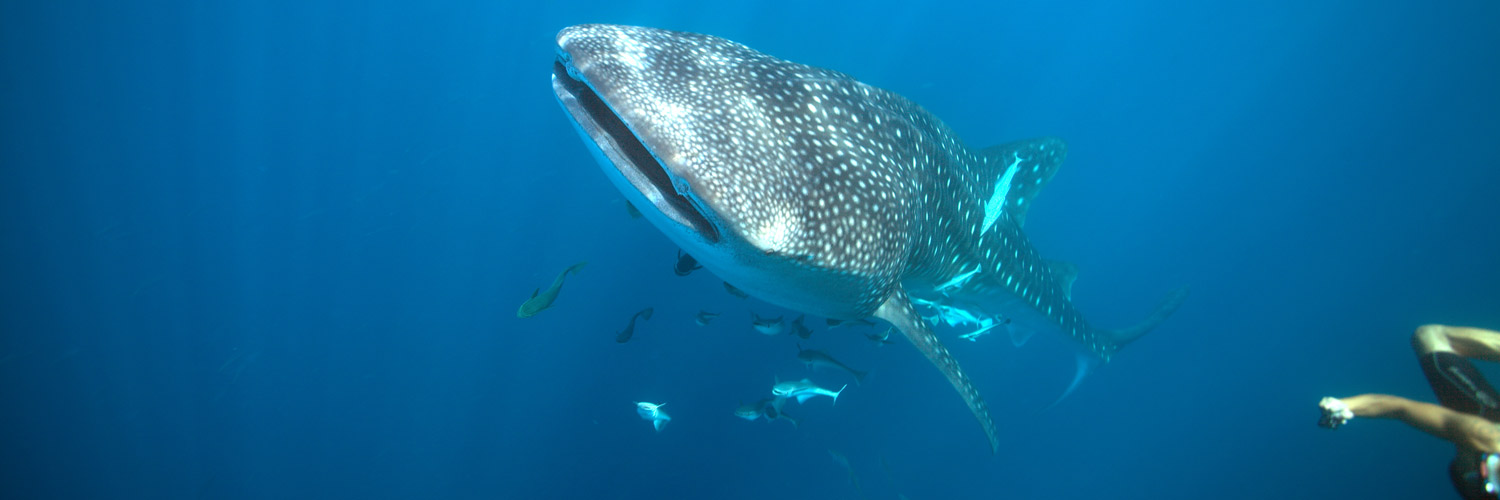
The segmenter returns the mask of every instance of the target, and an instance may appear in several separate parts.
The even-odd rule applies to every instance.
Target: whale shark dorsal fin
[[[1045,260],[1054,278],[1057,279],[1067,299],[1072,301],[1072,287],[1077,277],[1078,269],[1076,265],[1070,262],[1054,260]]]
[[[540,291],[540,288],[537,288],[533,293],[531,297],[534,298],[538,296]]]
[[[898,287],[875,312],[875,316],[888,322],[905,336],[945,377],[960,395],[985,432],[991,446],[992,453],[997,453],[999,444],[998,434],[985,402],[966,374],[962,371],[957,361],[940,341],[927,322],[919,316],[904,290]]]
[[[981,151],[984,162],[980,176],[982,199],[992,199],[993,203],[986,203],[985,229],[989,227],[1001,211],[1010,216],[1018,226],[1023,225],[1029,206],[1039,192],[1053,178],[1066,155],[1066,145],[1061,139],[1046,137],[1013,142],[987,148]],[[989,183],[993,183],[993,191]]]

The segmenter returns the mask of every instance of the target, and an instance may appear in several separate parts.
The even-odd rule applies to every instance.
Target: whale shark
[[[709,271],[762,300],[805,313],[848,322],[873,317],[889,322],[928,359],[957,391],[983,429],[993,454],[1000,445],[987,403],[919,310],[936,307],[1068,337],[1095,359],[1105,361],[1169,316],[1185,298],[1185,289],[1170,293],[1146,320],[1122,331],[1097,328],[1088,323],[1071,302],[1072,266],[1045,261],[1021,231],[1028,209],[1066,156],[1066,144],[1055,138],[1030,139],[982,149],[971,148],[938,118],[908,99],[834,70],[779,59],[721,37],[643,27],[592,24],[568,27],[557,33],[552,79],[555,96],[608,178],[650,222]]]

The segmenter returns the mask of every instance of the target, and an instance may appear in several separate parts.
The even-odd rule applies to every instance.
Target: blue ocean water
[[[956,2],[196,2],[57,2],[0,3],[0,465],[0,492],[17,498],[1445,498],[1452,446],[1391,421],[1358,421],[1334,433],[1315,427],[1318,397],[1379,391],[1432,401],[1406,340],[1414,326],[1430,322],[1500,327],[1500,208],[1500,5],[1490,1],[1186,2],[1012,1],[979,8]],[[1068,140],[1071,155],[1029,214],[1026,231],[1042,254],[1079,265],[1074,301],[1097,325],[1124,326],[1140,320],[1168,290],[1188,284],[1194,293],[1174,317],[1090,376],[1074,394],[1048,410],[1074,374],[1069,342],[1040,336],[1020,348],[996,335],[971,343],[939,331],[989,401],[1003,440],[992,456],[977,425],[941,377],[904,341],[877,348],[859,330],[822,327],[806,342],[872,374],[839,398],[786,407],[802,425],[735,419],[735,406],[765,396],[773,380],[807,377],[835,388],[849,377],[800,365],[796,339],[755,334],[749,314],[796,316],[786,309],[729,296],[710,273],[674,277],[675,247],[644,220],[632,220],[552,97],[549,80],[556,30],[588,21],[642,25],[720,35],[785,59],[837,69],[925,105],[976,147],[1049,134]],[[523,320],[513,313],[532,291],[578,260],[590,263],[568,281],[553,309]],[[636,415],[633,401],[664,402],[673,419],[659,434]],[[628,344],[613,341],[633,312],[655,307]],[[703,309],[724,314],[705,328],[692,320]]]

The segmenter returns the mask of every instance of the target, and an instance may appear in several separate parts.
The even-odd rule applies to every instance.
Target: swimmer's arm
[[[1495,423],[1474,415],[1459,412],[1440,406],[1384,394],[1365,394],[1341,399],[1357,417],[1398,419],[1417,429],[1449,441],[1461,447],[1485,453],[1500,453],[1500,430]]]

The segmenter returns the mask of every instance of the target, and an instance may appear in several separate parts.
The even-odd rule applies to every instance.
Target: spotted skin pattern
[[[945,375],[980,422],[994,451],[1000,443],[987,406],[959,365],[911,303],[914,298],[1008,316],[1019,307],[1106,360],[1128,339],[1089,326],[1068,299],[1071,277],[1055,276],[1021,231],[1027,209],[1067,154],[1061,140],[1044,138],[977,150],[969,148],[940,120],[907,99],[836,71],[780,60],[731,41],[707,35],[628,26],[580,25],[560,31],[553,81],[558,98],[619,188],[646,210],[649,219],[710,270],[757,297],[793,309],[839,319],[878,317],[891,322]]]

